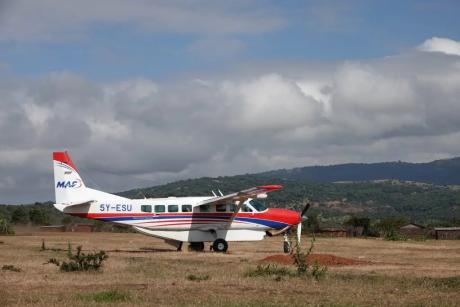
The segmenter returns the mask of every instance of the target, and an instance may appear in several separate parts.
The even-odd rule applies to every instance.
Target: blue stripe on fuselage
[[[96,218],[105,221],[122,221],[145,220],[152,220],[175,219],[191,219],[197,221],[204,219],[204,220],[211,219],[217,219],[228,220],[231,216],[194,216],[190,215],[186,216],[173,216],[170,215],[166,216],[134,216],[112,217],[106,217]],[[277,229],[281,229],[289,225],[286,223],[269,220],[261,219],[246,217],[236,217],[235,220],[263,225],[272,228]]]

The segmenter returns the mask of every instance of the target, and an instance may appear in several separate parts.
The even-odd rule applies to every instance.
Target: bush
[[[14,235],[15,232],[14,231],[11,226],[5,218],[0,217],[0,235]]]
[[[305,254],[302,250],[300,242],[295,238],[296,243],[294,248],[291,252],[294,258],[294,263],[297,268],[296,270],[297,276],[309,276],[313,277],[317,281],[326,275],[327,270],[327,266],[322,266],[316,261],[311,269],[310,268],[307,261],[308,257],[312,252],[314,247],[314,243],[316,239],[313,233],[312,236],[310,246]]]
[[[93,301],[99,303],[108,303],[115,302],[128,301],[130,297],[129,293],[126,293],[115,289],[113,290],[105,291],[87,294],[81,294],[77,296],[82,300],[89,301]]]
[[[50,258],[46,264],[50,263],[59,266],[61,271],[67,272],[82,271],[97,271],[101,268],[102,264],[108,257],[105,251],[100,251],[96,253],[90,253],[86,254],[81,252],[82,246],[78,246],[75,254],[72,254],[71,248],[69,243],[69,249],[68,254],[69,262],[64,261],[60,262],[55,258]]]
[[[327,272],[327,267],[325,266],[321,266],[316,260],[312,267],[311,276],[317,280],[317,281],[325,277],[325,276]]]
[[[13,265],[3,265],[2,268],[3,271],[8,271],[19,272],[23,271],[20,268],[16,267]]]
[[[384,238],[385,240],[392,241],[406,241],[407,239],[408,238],[404,235],[400,233],[395,230],[389,230],[389,231],[385,233]]]
[[[264,265],[258,264],[255,270],[248,270],[245,275],[247,277],[252,277],[281,276],[288,276],[292,275],[288,268],[284,267],[279,267],[275,264],[270,264]]]
[[[196,275],[191,274],[187,275],[187,280],[194,281],[202,281],[210,279],[209,275]]]
[[[13,224],[24,224],[24,225],[29,223],[29,215],[27,210],[24,206],[20,205],[22,206],[17,206],[17,207],[12,213],[11,220]]]

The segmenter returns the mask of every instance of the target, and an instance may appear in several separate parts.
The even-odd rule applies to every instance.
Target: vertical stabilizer
[[[83,202],[88,200],[87,198],[86,187],[68,153],[66,152],[53,152],[54,175],[56,204],[69,204]]]

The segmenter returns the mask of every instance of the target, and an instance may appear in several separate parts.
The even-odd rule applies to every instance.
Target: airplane
[[[54,180],[56,202],[53,207],[64,213],[73,216],[117,223],[132,226],[137,232],[150,236],[160,238],[180,251],[184,242],[189,243],[189,249],[195,251],[204,251],[204,242],[211,242],[211,249],[216,252],[226,252],[230,241],[255,241],[262,240],[265,236],[284,235],[284,251],[289,253],[290,247],[287,235],[293,226],[297,226],[297,240],[300,241],[301,228],[302,222],[306,219],[305,214],[309,206],[308,204],[301,213],[293,210],[274,208],[267,208],[259,199],[267,198],[267,193],[281,189],[282,185],[263,185],[224,195],[219,191],[221,195],[195,197],[180,197],[131,199],[89,188],[87,188],[69,154],[65,152],[53,152]]]

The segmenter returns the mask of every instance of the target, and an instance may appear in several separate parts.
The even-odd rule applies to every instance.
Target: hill
[[[460,158],[441,160],[426,163],[410,163],[396,162],[365,164],[351,164],[305,167],[288,170],[283,169],[255,174],[211,178],[207,177],[195,179],[184,180],[157,186],[130,190],[117,194],[131,198],[140,198],[199,195],[212,195],[211,190],[228,193],[254,186],[266,184],[283,184],[285,189],[271,194],[266,201],[270,206],[300,209],[308,202],[313,204],[310,214],[318,215],[325,224],[337,225],[352,216],[380,219],[387,217],[404,217],[410,221],[425,224],[439,224],[454,225],[460,222],[460,187],[446,184],[460,184]],[[53,208],[51,203],[37,204],[25,206],[19,211],[18,206],[0,206],[0,216],[6,217],[9,221],[21,219],[38,224],[59,223],[66,217]],[[72,221],[79,221],[76,217]]]
[[[460,157],[457,158],[438,160],[426,163],[388,162],[381,163],[359,164],[355,163],[325,166],[314,166],[289,169],[283,169],[265,172],[258,174],[261,176],[271,178],[283,178],[297,180],[302,179],[324,182],[349,181],[365,181],[391,179],[429,183],[440,185],[460,185]]]
[[[216,191],[219,189],[226,193],[237,191],[248,187],[273,183],[279,183],[284,185],[284,189],[271,194],[266,201],[269,205],[275,207],[302,208],[307,201],[313,204],[311,213],[320,215],[323,221],[333,224],[339,223],[351,216],[363,216],[378,219],[386,217],[405,217],[414,222],[424,223],[455,222],[460,219],[460,189],[452,186],[443,186],[391,180],[372,182],[322,183],[299,179],[269,178],[265,174],[261,176],[257,174],[253,175],[247,175],[212,178],[204,178],[185,180],[154,187],[132,190],[120,193],[120,195],[132,198],[198,195],[210,195],[212,190]]]

